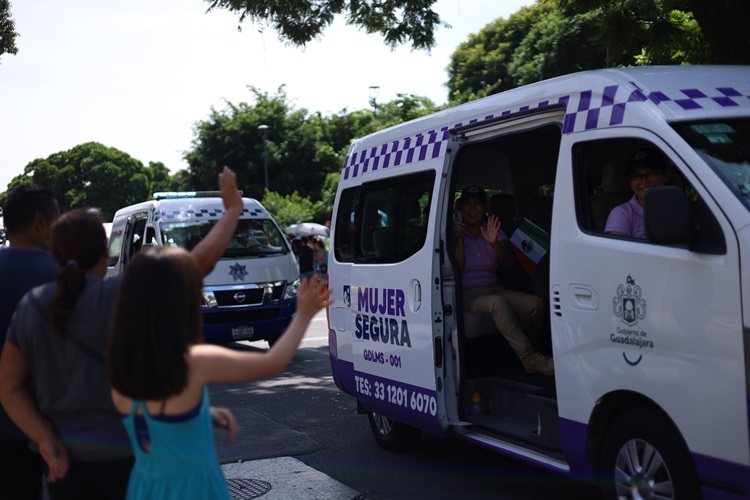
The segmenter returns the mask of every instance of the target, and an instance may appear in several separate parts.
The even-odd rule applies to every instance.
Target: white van
[[[266,340],[271,345],[286,329],[295,311],[299,280],[297,263],[286,238],[273,218],[257,200],[243,197],[243,208],[236,232],[226,251],[211,273],[204,278],[202,319],[204,335],[207,341],[217,342],[239,340]],[[154,200],[141,203],[118,210],[113,219],[109,243],[108,276],[122,273],[129,260],[145,246],[174,245],[190,250],[203,239],[224,212],[224,206],[218,192],[170,192],[154,194]],[[154,283],[165,288],[164,300],[169,298],[168,285]]]
[[[334,379],[339,388],[355,397],[381,447],[401,450],[415,443],[420,431],[456,436],[513,457],[578,478],[603,481],[611,495],[639,498],[660,492],[664,498],[750,498],[750,274],[741,271],[750,265],[750,67],[646,67],[582,72],[508,91],[371,134],[352,143],[342,172],[334,209],[328,273],[335,303],[329,310],[329,347]],[[547,353],[554,358],[555,376],[528,375],[499,334],[489,316],[462,311],[461,278],[452,252],[453,202],[464,187],[477,184],[487,190],[490,212],[497,214],[521,257],[516,269],[499,273],[505,287],[536,294],[548,304]],[[645,211],[646,240],[606,234],[602,231],[610,209],[633,196],[624,169],[633,152],[646,146],[658,148],[671,164],[671,185],[648,190]]]

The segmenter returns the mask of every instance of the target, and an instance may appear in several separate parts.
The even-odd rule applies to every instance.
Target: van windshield
[[[276,254],[285,254],[289,252],[289,248],[277,226],[270,219],[240,219],[233,238],[222,258],[233,259],[247,257],[259,257]],[[182,247],[191,251],[208,233],[216,222],[215,220],[207,221],[196,221],[193,220],[162,224],[161,230],[162,244]]]
[[[695,122],[682,122],[673,125],[675,129],[718,175],[730,189],[746,206],[750,211],[750,118],[738,118],[736,119],[710,120]]]

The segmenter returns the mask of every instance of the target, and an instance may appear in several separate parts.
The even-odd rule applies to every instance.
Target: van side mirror
[[[662,186],[646,189],[644,203],[644,219],[646,236],[649,241],[657,244],[689,246],[691,239],[691,230],[692,226],[691,215],[687,198],[683,189],[676,186]]]

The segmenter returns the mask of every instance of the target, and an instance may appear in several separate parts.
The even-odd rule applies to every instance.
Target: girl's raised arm
[[[276,341],[271,349],[264,353],[236,351],[212,344],[195,344],[190,351],[190,361],[191,377],[198,383],[251,381],[271,377],[281,373],[294,356],[312,317],[331,303],[329,290],[319,276],[315,275],[300,285],[295,316],[284,334]]]
[[[219,186],[225,209],[225,213],[201,242],[193,248],[191,254],[196,261],[203,276],[208,275],[213,269],[216,263],[224,253],[235,232],[242,209],[243,203],[236,184],[236,175],[229,167],[225,166],[219,176]]]

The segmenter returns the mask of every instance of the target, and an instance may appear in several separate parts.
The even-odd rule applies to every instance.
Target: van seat
[[[592,230],[595,232],[603,232],[610,212],[615,207],[628,201],[633,194],[623,168],[613,162],[608,162],[603,168],[601,185],[598,191],[590,196],[589,203],[590,203]]]

